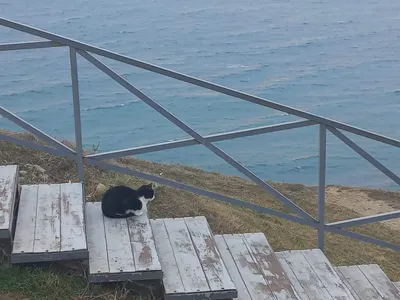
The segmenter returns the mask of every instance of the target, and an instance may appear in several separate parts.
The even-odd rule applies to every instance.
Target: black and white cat
[[[147,185],[143,185],[136,190],[126,186],[116,186],[112,187],[105,192],[102,199],[102,211],[105,216],[111,218],[125,218],[133,216],[139,216],[147,212],[147,204],[155,198],[155,194],[152,183]]]

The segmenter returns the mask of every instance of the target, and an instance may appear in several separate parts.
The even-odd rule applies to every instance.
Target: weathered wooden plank
[[[70,251],[87,249],[87,245],[84,220],[84,214],[83,210],[84,206],[82,183],[66,183],[61,185],[61,251]]]
[[[303,250],[302,252],[304,256],[311,266],[316,274],[319,278],[333,299],[338,300],[354,300],[354,298],[350,292],[346,287],[340,278],[336,273],[333,267],[326,257],[320,249],[313,249],[309,250]]]
[[[214,239],[209,228],[207,220],[204,216],[200,216],[196,217],[190,217],[184,219],[192,240],[206,277],[211,290],[214,291],[219,291],[224,290],[225,292],[229,290],[236,290],[236,289],[224,265]]]
[[[105,283],[124,282],[128,282],[151,281],[158,280],[162,279],[162,271],[134,271],[136,272],[131,272],[109,273],[100,273],[96,274],[90,273],[88,276],[88,281],[91,283]],[[168,299],[163,298],[166,300]]]
[[[355,300],[363,300],[360,297],[347,280],[345,276],[343,274],[338,268],[334,268],[336,272],[342,281],[343,283],[347,288],[353,296]]]
[[[395,282],[393,283],[398,290],[400,294],[400,282]]]
[[[296,293],[290,281],[282,267],[278,261],[272,249],[263,233],[249,233],[243,235],[246,244],[250,252],[262,273],[267,283],[277,300],[287,300],[292,299],[297,300],[298,298]]]
[[[359,297],[362,300],[372,299],[381,300],[383,299],[365,276],[357,266],[341,266],[336,268],[342,273],[344,277]]]
[[[18,185],[18,166],[14,165],[8,165],[6,166],[0,166],[0,239],[11,239],[12,232],[13,228],[13,222],[15,207],[15,202],[16,192]]]
[[[87,238],[89,254],[89,270],[90,274],[105,273],[109,273],[109,267],[107,253],[107,248],[105,234],[103,215],[101,209],[101,203],[99,202],[95,203],[87,202],[85,211],[86,213],[86,226]]]
[[[135,267],[133,257],[127,223],[127,219],[123,218],[119,219],[115,219],[104,217],[104,225],[105,229],[106,239],[108,258],[110,273],[131,272],[135,272]]]
[[[155,271],[153,270],[161,271],[160,263],[155,246],[153,234],[147,214],[143,214],[142,216],[137,216],[129,218],[127,220],[132,250],[135,266],[136,271]]]
[[[34,249],[34,253],[49,252],[59,252],[60,250],[60,184],[54,184],[50,185],[46,184],[41,184],[38,188],[38,198],[36,222],[35,234]]]
[[[383,299],[392,300],[400,300],[400,296],[397,290],[383,271],[378,265],[374,264],[368,265],[359,265],[358,267],[376,289]]]
[[[152,228],[157,251],[160,261],[163,272],[163,283],[166,294],[183,293],[185,292],[185,288],[180,275],[178,267],[170,241],[168,234],[165,227],[164,221],[161,218],[156,220],[151,220],[150,223]]]
[[[210,288],[207,282],[206,278],[192,242],[187,228],[184,219],[178,218],[180,219],[164,219],[164,223],[167,231],[178,267],[186,293],[191,292],[199,292],[210,291]]]
[[[328,292],[308,262],[300,251],[285,251],[281,252],[291,269],[309,297],[314,300],[331,300],[333,299]]]
[[[38,194],[38,185],[23,185],[21,188],[21,192],[20,196],[18,217],[17,221],[13,247],[12,254],[20,253],[33,253],[34,249],[35,230],[36,224],[36,217]]]
[[[252,300],[271,299],[275,299],[269,287],[257,265],[247,247],[242,235],[225,235],[223,236],[234,261],[237,266],[245,284],[250,295]]]
[[[291,269],[284,257],[280,252],[275,253],[276,257],[277,255],[278,260],[285,272],[295,289],[300,300],[311,300],[308,296],[304,289]]]
[[[234,284],[237,289],[238,295],[237,300],[251,300],[251,297],[244,282],[238,269],[234,261],[227,245],[223,236],[222,235],[214,236],[215,241],[224,263]]]

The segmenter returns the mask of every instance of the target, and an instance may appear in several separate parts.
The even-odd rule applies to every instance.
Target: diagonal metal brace
[[[245,175],[250,179],[268,192],[303,218],[317,222],[314,218],[282,194],[253,173],[219,148],[208,141],[201,135],[176,117],[142,92],[135,87],[126,80],[87,52],[78,50],[78,53],[87,60],[106,74],[139,98],[163,116],[206,147],[229,164]]]
[[[391,179],[400,186],[400,178],[386,167],[378,161],[354,142],[345,135],[335,128],[328,126],[328,130],[331,132],[353,150],[370,163],[374,166],[384,174]]]
[[[58,149],[62,149],[67,151],[71,153],[74,153],[74,151],[62,143],[53,138],[42,131],[35,127],[16,115],[4,108],[4,107],[0,106],[0,114],[17,125],[18,125],[29,132],[36,136],[40,138],[44,141],[52,145]]]
[[[29,149],[33,149],[43,151],[50,154],[57,155],[62,157],[66,157],[70,159],[75,159],[76,155],[75,153],[71,153],[62,149],[58,149],[39,144],[26,140],[18,138],[8,135],[0,133],[0,140],[4,141],[28,148]]]

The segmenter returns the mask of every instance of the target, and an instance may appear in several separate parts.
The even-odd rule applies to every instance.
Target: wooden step
[[[162,273],[159,259],[155,247],[152,230],[147,215],[137,216],[129,218],[115,219],[111,219],[103,216],[101,209],[101,203],[97,202],[86,202],[86,209],[87,229],[89,256],[89,273],[88,278],[91,283],[126,281],[157,280],[162,279]]]
[[[400,294],[400,282],[395,282],[393,283],[398,290]]]
[[[398,282],[393,282],[394,285],[399,291],[400,294],[400,281]]]
[[[14,217],[16,213],[17,201],[18,180],[19,168],[15,165],[8,165],[6,166],[0,166],[0,240],[0,244],[7,244],[11,245],[14,227]]]
[[[394,284],[389,279],[380,267],[374,263],[370,265],[342,266],[335,268],[338,273],[343,279],[343,280],[355,296],[356,300],[365,300],[369,299],[384,300],[400,300],[400,295]]]
[[[276,253],[277,256],[282,266],[285,270],[294,286],[301,300],[356,300],[332,266],[321,250],[317,249],[313,249],[311,250],[303,250],[287,251]]]
[[[151,225],[153,229],[156,246],[160,259],[161,265],[163,272],[164,300],[178,299],[229,299],[237,297],[237,291],[221,258],[221,255],[217,248],[212,234],[205,217],[200,216],[196,217],[169,219],[161,219],[151,220]]]
[[[221,235],[215,236],[216,243],[221,254],[224,262],[233,281],[238,290],[238,300],[272,299],[279,300],[291,300],[300,299],[289,279],[279,262],[263,233],[248,233],[250,234]]]
[[[85,229],[85,223],[83,209],[84,200],[83,193],[83,188],[81,183],[65,183],[61,184],[22,185],[21,191],[15,236],[11,258],[12,263],[24,263],[82,259],[88,259],[88,253]]]

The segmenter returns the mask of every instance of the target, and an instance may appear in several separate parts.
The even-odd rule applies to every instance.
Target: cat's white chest
[[[142,203],[142,209],[140,210],[126,210],[127,215],[128,214],[132,213],[137,216],[140,216],[147,212],[147,206],[148,202],[154,199],[154,196],[153,199],[147,199],[143,197],[140,197],[139,199]]]

